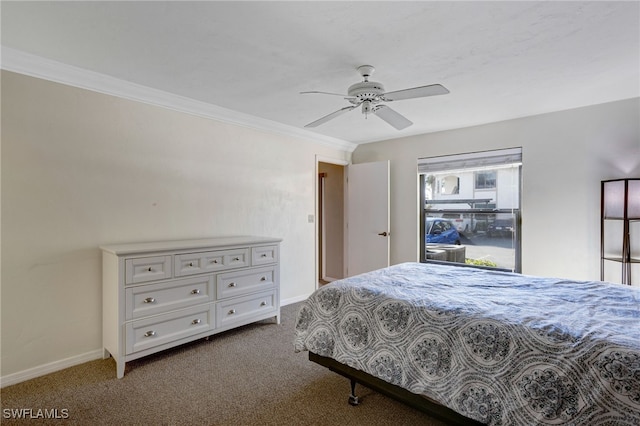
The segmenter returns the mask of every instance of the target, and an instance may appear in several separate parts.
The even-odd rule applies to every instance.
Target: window
[[[521,272],[520,247],[521,223],[520,214],[521,161],[522,157],[521,148],[509,149],[418,159],[418,170],[421,189],[420,193],[421,217],[420,233],[421,261],[452,261],[517,272]]]
[[[495,169],[490,171],[481,171],[475,172],[475,189],[494,189],[496,186],[496,173]]]
[[[447,176],[440,180],[441,184],[441,193],[444,194],[454,195],[459,193],[459,176]]]

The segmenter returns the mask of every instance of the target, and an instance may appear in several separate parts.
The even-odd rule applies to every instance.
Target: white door
[[[347,272],[347,277],[389,266],[390,231],[389,186],[389,161],[376,162],[351,165],[347,166]]]

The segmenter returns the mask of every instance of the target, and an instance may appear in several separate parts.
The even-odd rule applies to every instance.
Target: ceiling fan
[[[384,86],[378,82],[368,81],[375,69],[372,65],[361,65],[357,69],[363,78],[363,82],[355,83],[348,88],[348,95],[327,92],[315,91],[299,92],[303,94],[323,94],[341,96],[352,104],[327,115],[304,126],[305,127],[316,127],[360,106],[362,107],[362,112],[365,116],[371,113],[377,116],[398,130],[401,130],[413,124],[411,121],[381,102],[387,102],[415,98],[446,94],[450,91],[440,84],[427,85],[391,92],[385,92]]]

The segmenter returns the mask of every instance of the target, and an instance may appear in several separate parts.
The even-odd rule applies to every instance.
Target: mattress
[[[640,425],[640,288],[593,281],[574,281],[434,264],[404,263],[338,281],[320,288],[303,303],[297,315],[294,347],[296,351],[310,351],[330,358],[440,403],[467,417],[492,425],[571,424],[595,424]]]

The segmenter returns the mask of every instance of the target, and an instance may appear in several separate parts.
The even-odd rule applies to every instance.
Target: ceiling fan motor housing
[[[348,95],[351,97],[357,98],[359,102],[366,101],[373,101],[377,102],[380,101],[380,95],[384,94],[385,92],[384,86],[380,83],[376,82],[364,81],[366,82],[362,82],[356,83],[350,86],[348,90]]]

